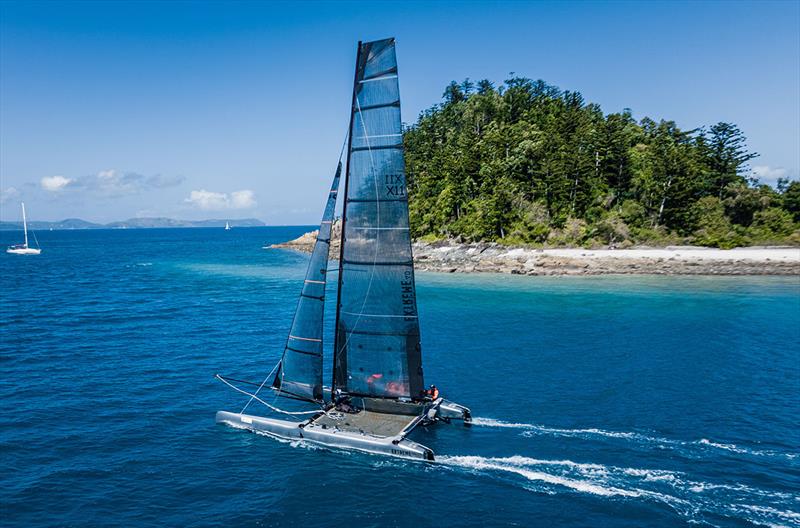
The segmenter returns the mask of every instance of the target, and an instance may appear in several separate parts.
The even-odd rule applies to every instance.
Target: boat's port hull
[[[41,249],[29,248],[21,248],[19,249],[7,249],[7,253],[11,254],[26,255],[38,255],[41,253]]]
[[[300,422],[293,422],[224,411],[219,411],[216,415],[216,422],[250,430],[265,433],[289,440],[303,440],[334,448],[345,449],[352,449],[377,454],[429,461],[434,461],[434,455],[432,450],[422,445],[402,437],[383,437],[349,431],[344,431],[333,428],[323,428],[308,421]]]

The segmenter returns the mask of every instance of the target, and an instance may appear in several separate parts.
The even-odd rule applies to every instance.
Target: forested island
[[[584,247],[688,244],[724,248],[752,245],[800,244],[800,182],[780,180],[775,188],[757,181],[747,163],[758,155],[748,150],[744,133],[734,124],[722,122],[694,130],[682,130],[672,121],[634,120],[630,110],[605,115],[597,104],[586,103],[579,92],[564,91],[545,83],[515,76],[496,88],[489,80],[453,82],[445,89],[443,102],[422,113],[416,122],[405,130],[406,166],[412,236],[421,241],[449,239],[467,242],[498,242],[505,245],[577,246]]]
[[[515,77],[496,88],[490,81],[451,83],[444,92],[444,101],[426,111],[404,133],[406,172],[415,267],[420,270],[454,272],[493,272],[532,275],[661,274],[700,275],[800,275],[800,181],[779,180],[775,188],[757,181],[747,164],[759,155],[747,149],[745,134],[734,124],[721,122],[705,128],[682,130],[672,121],[635,120],[630,110],[606,115],[597,104],[587,104],[578,92],[563,91],[540,81]],[[295,240],[269,246],[311,252],[317,232],[309,232]],[[335,223],[331,239],[333,255],[338,253],[340,224]],[[784,248],[739,246],[795,246]]]

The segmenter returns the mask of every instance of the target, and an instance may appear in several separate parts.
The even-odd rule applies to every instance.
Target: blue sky
[[[165,216],[188,219],[257,217],[271,224],[304,224],[317,222],[347,126],[356,41],[397,36],[403,119],[412,123],[420,112],[438,102],[450,80],[487,78],[499,84],[510,72],[582,92],[587,101],[599,103],[607,114],[630,107],[637,118],[672,119],[685,129],[726,121],[737,123],[749,138],[749,147],[762,155],[751,164],[766,182],[783,175],[797,179],[800,157],[800,2],[379,2],[362,3],[174,2],[0,3],[0,219],[19,219],[17,202],[24,198],[34,219],[51,220],[73,217],[104,222],[138,216]]]

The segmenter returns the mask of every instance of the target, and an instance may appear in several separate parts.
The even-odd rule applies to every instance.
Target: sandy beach
[[[492,272],[535,275],[655,274],[708,275],[800,275],[800,248],[738,248],[729,250],[683,246],[660,248],[607,249],[560,248],[549,249],[509,248],[494,244],[476,244],[472,245],[415,243],[414,248],[417,269],[454,272]]]
[[[556,248],[542,249],[506,246],[495,243],[459,243],[452,241],[438,241],[433,243],[415,242],[413,248],[416,269],[422,271],[449,272],[479,272],[535,275],[663,274],[670,275],[800,275],[800,247],[747,247],[727,250],[692,246],[671,246],[662,248],[596,249],[572,248]],[[311,252],[317,232],[309,232],[294,240],[270,246],[271,249],[282,248]],[[331,256],[338,255],[338,232],[334,232]]]

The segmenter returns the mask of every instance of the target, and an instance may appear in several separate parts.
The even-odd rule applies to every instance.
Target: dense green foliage
[[[587,104],[579,93],[560,90],[541,81],[513,77],[496,89],[489,81],[450,83],[444,94],[444,102],[426,111],[405,133],[406,159],[413,236],[556,245],[612,245],[690,243],[724,247],[760,243],[800,243],[800,182],[781,182],[776,190],[749,177],[748,161],[758,155],[747,151],[744,134],[734,125],[721,122],[707,129],[683,131],[673,121],[633,120],[630,111],[605,115],[597,104]]]

